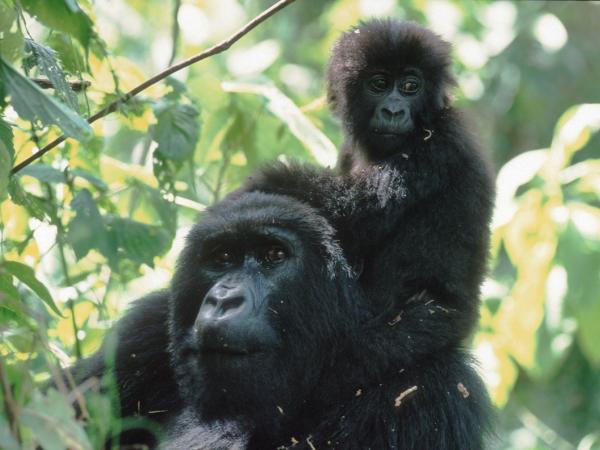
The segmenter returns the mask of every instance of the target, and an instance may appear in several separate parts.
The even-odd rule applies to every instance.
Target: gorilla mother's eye
[[[406,79],[405,79],[401,82],[400,89],[404,94],[414,94],[419,91],[420,87],[420,85],[419,80],[415,77],[411,77]]]
[[[284,261],[288,258],[288,254],[284,247],[280,245],[273,244],[265,247],[260,256],[263,261],[269,264],[276,264],[280,263]]]
[[[210,258],[211,262],[218,266],[228,266],[235,263],[239,260],[240,255],[233,250],[228,248],[219,248],[212,252]]]
[[[387,91],[390,87],[390,83],[388,79],[385,75],[378,74],[374,76],[369,80],[368,85],[369,89],[373,92],[380,93]]]

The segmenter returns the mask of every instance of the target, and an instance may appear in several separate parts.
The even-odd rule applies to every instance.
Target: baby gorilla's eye
[[[417,92],[419,88],[419,85],[417,81],[413,80],[407,80],[402,83],[401,88],[402,92],[406,94],[413,94]]]
[[[284,261],[288,257],[287,253],[283,247],[278,245],[273,245],[266,248],[263,254],[263,260],[271,264],[276,263],[280,263]]]
[[[376,92],[382,92],[387,90],[389,86],[389,84],[387,78],[381,75],[377,75],[379,76],[376,76],[371,79],[369,84],[371,89]]]

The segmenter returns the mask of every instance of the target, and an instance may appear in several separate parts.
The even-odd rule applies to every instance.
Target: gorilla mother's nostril
[[[237,297],[228,297],[223,299],[217,306],[219,317],[217,318],[221,319],[232,313],[234,313],[239,310],[243,309],[244,304],[246,299],[242,296]]]
[[[199,325],[208,322],[212,322],[232,319],[250,308],[245,308],[247,300],[244,290],[236,288],[232,289],[214,289],[213,287],[205,297],[200,307],[197,320]]]

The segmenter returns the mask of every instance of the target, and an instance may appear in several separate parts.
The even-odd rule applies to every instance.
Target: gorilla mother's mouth
[[[199,349],[201,354],[208,355],[213,355],[236,356],[248,356],[254,354],[259,353],[259,351],[255,349],[251,349],[245,348],[241,346],[237,346],[226,343],[212,344],[205,344],[201,345]]]
[[[402,133],[393,130],[380,128],[372,128],[371,131],[375,134],[379,136],[388,137],[396,137],[401,136]]]
[[[249,355],[253,353],[244,349],[239,349],[228,347],[221,347],[217,348],[213,347],[201,347],[199,351],[203,354],[223,355],[236,356],[245,356]]]

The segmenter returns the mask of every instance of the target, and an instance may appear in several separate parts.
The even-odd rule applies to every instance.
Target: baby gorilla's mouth
[[[375,134],[379,136],[388,137],[397,137],[401,135],[402,133],[394,131],[394,130],[379,128],[373,128],[372,131]]]

